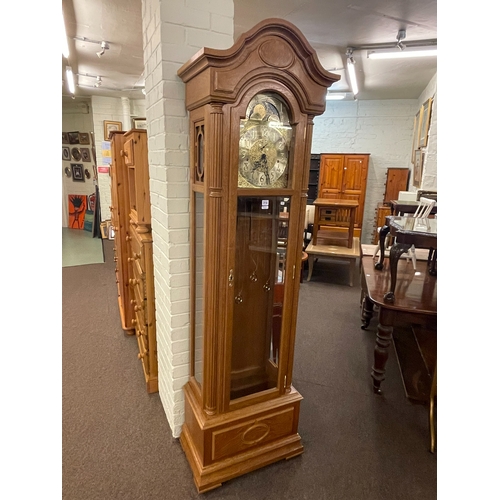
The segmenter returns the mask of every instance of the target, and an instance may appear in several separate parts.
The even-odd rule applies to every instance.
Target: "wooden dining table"
[[[413,270],[413,266],[406,266],[404,262],[399,262],[399,274],[396,303],[388,303],[385,299],[386,288],[388,279],[388,269],[380,271],[375,269],[372,256],[363,256],[361,262],[362,313],[361,313],[362,329],[367,329],[374,314],[374,308],[376,304],[378,311],[378,318],[377,333],[374,352],[374,362],[371,373],[374,393],[381,393],[381,383],[385,378],[385,369],[389,354],[389,348],[392,341],[394,326],[403,323],[421,326],[435,331],[437,324],[437,277],[426,272],[426,263],[422,261],[417,261],[417,270]]]
[[[395,290],[398,272],[398,263],[402,254],[409,251],[412,245],[419,248],[425,248],[430,249],[427,264],[428,271],[431,276],[436,276],[437,272],[436,268],[437,256],[437,219],[391,216],[387,216],[385,224],[381,229],[379,235],[380,255],[379,260],[375,265],[375,270],[382,270],[384,267],[385,251],[385,243],[386,237],[389,233],[394,239],[394,244],[391,246],[389,255],[390,269],[390,290],[385,292],[384,299],[387,302],[395,303]]]

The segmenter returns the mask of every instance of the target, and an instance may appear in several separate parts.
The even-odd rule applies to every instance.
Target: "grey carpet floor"
[[[390,353],[382,396],[373,395],[370,375],[375,337],[376,321],[365,331],[360,329],[359,280],[354,287],[347,286],[349,266],[328,260],[316,262],[312,281],[301,283],[294,368],[294,385],[302,395],[299,429],[305,451],[301,456],[276,463],[225,483],[218,489],[199,496],[193,483],[190,468],[177,439],[173,438],[158,394],[147,394],[135,338],[128,336],[121,330],[114,273],[113,242],[104,239],[105,263],[63,268],[62,369],[62,499],[69,500],[239,499],[338,500],[350,499],[391,500],[429,500],[437,497],[437,456],[428,452],[427,409],[406,399],[394,352]]]

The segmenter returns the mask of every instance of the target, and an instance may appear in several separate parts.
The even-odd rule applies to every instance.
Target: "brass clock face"
[[[288,117],[287,105],[276,94],[257,94],[248,105],[245,119],[241,121],[240,130],[239,153],[239,164],[238,187],[277,188],[286,188],[288,184],[288,178],[289,170],[288,161],[292,132]]]

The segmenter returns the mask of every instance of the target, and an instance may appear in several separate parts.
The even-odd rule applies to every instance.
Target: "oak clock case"
[[[232,48],[225,50],[203,49],[177,72],[186,84],[186,105],[190,118],[191,210],[191,342],[190,379],[185,388],[185,420],[180,439],[193,473],[195,484],[200,492],[220,486],[222,482],[281,459],[293,457],[303,452],[298,426],[301,396],[292,385],[292,374],[301,259],[313,117],[324,112],[326,89],[340,77],[327,72],[321,67],[313,50],[298,29],[287,21],[273,19],[262,22],[241,37]]]

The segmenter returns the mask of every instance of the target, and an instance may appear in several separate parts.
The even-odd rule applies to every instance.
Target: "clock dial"
[[[242,120],[240,128],[239,157],[239,166],[238,187],[287,188],[289,171],[288,166],[288,157],[292,133],[288,118],[288,113],[286,105],[277,95],[269,94],[259,94],[252,99],[247,109],[246,119]]]

